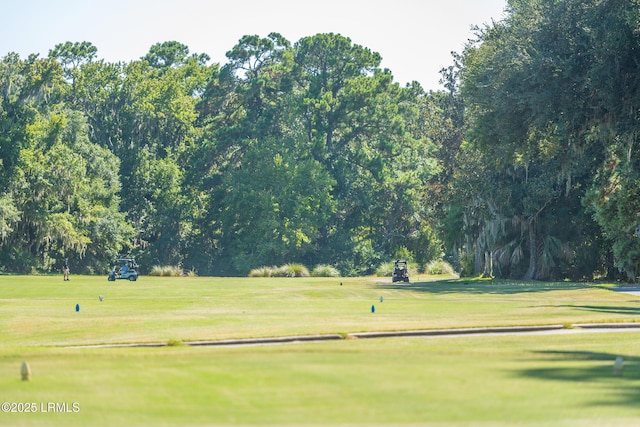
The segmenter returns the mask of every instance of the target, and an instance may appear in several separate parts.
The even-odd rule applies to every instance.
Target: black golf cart
[[[401,281],[409,283],[409,279],[408,266],[407,261],[403,260],[396,260],[394,264],[393,276],[392,277],[392,282],[397,282]]]

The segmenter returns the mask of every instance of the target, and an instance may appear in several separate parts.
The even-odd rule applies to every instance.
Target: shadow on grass
[[[524,281],[500,280],[488,280],[474,279],[470,280],[456,279],[449,279],[447,280],[417,282],[413,282],[409,284],[404,284],[380,283],[378,286],[385,289],[417,291],[437,294],[448,293],[503,294],[511,294],[554,291],[555,290],[573,290],[593,288],[597,287],[596,285],[574,282],[546,282]]]
[[[609,406],[624,406],[628,405],[636,407],[640,398],[640,357],[634,356],[601,352],[577,351],[537,351],[533,354],[549,357],[543,362],[552,366],[523,370],[519,372],[520,376],[542,380],[575,382],[587,386],[591,384],[608,387],[610,392],[603,393],[602,399],[589,403],[594,405]],[[621,375],[614,375],[613,370],[615,358],[622,355],[624,362],[624,368]]]
[[[616,306],[603,306],[581,305],[560,305],[556,307],[566,307],[573,308],[579,310],[613,314],[638,316],[640,314],[640,307]],[[631,302],[637,304],[637,301]]]

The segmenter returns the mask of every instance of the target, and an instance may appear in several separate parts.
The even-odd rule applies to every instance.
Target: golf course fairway
[[[395,285],[377,278],[166,278],[142,277],[136,282],[107,282],[106,277],[72,276],[68,283],[56,276],[0,276],[0,426],[232,426],[268,425],[415,426],[632,426],[640,424],[640,361],[638,342],[640,328],[583,330],[579,325],[611,324],[634,326],[640,313],[640,298],[602,285],[445,279],[425,276],[411,284]],[[560,330],[546,333],[451,335],[357,339],[354,334],[365,332],[437,330],[559,325]],[[191,342],[315,335],[331,334],[340,338],[328,341],[283,343],[275,345],[191,346]],[[623,373],[614,376],[613,367],[616,357],[624,359]],[[32,377],[27,381],[21,380],[21,366],[26,361]],[[90,347],[103,344],[150,345],[141,347]]]

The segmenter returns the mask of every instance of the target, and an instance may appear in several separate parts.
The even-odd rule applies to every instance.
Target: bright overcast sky
[[[191,53],[207,53],[213,62],[226,63],[225,53],[231,49],[243,35],[255,34],[265,37],[271,32],[279,32],[293,44],[302,37],[332,32],[348,37],[355,43],[382,54],[382,68],[388,68],[401,85],[417,79],[426,90],[439,89],[439,70],[451,64],[451,51],[460,52],[468,39],[473,37],[471,26],[488,24],[503,17],[506,0],[297,0],[225,0],[4,0],[0,9],[3,17],[0,27],[0,58],[10,52],[17,52],[23,59],[33,52],[45,56],[57,43],[89,41],[98,48],[98,58],[112,62],[133,60],[144,56],[154,43],[175,40],[188,46]]]

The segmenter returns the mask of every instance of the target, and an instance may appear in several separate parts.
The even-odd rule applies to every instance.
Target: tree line
[[[597,277],[636,279],[640,258],[638,228],[640,222],[637,138],[640,101],[640,8],[637,0],[556,1],[510,0],[505,19],[479,30],[478,42],[468,46],[460,60],[460,92],[465,102],[468,149],[462,158],[473,157],[473,162],[462,161],[457,187],[460,199],[469,201],[454,223],[475,231],[467,234],[467,249],[472,251],[476,270],[482,264],[485,273],[531,279],[590,279]]]
[[[401,88],[389,69],[381,69],[381,56],[339,34],[316,34],[291,43],[279,34],[242,37],[228,53],[226,64],[210,64],[210,58],[174,41],[155,44],[139,61],[112,63],[97,58],[97,48],[88,42],[57,44],[46,58],[9,53],[0,60],[0,269],[9,272],[53,271],[68,256],[76,272],[103,273],[109,260],[122,253],[135,255],[143,266],[178,265],[204,275],[243,275],[255,267],[292,262],[335,265],[344,275],[369,274],[382,262],[400,256],[420,264],[443,257],[464,273],[541,280],[615,278],[634,279],[640,258],[637,155],[634,148],[638,126],[639,4],[630,0],[556,1],[510,0],[503,19],[476,29],[476,36],[442,73],[443,90],[426,92],[416,81]]]

